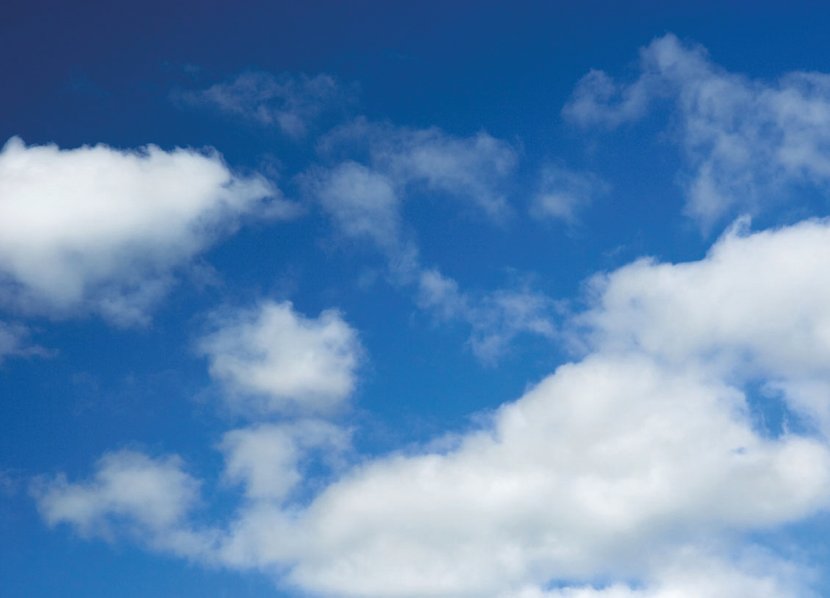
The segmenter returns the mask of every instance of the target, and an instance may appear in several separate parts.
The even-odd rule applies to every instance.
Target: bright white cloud
[[[330,76],[323,74],[310,77],[304,75],[293,77],[285,75],[277,76],[261,72],[248,72],[237,76],[233,81],[216,84],[202,91],[181,93],[177,97],[191,104],[204,104],[230,114],[245,118],[267,126],[274,126],[290,137],[301,138],[306,135],[310,126],[321,116],[353,102],[353,91],[345,88]]]
[[[232,231],[240,216],[256,212],[286,217],[292,209],[278,197],[270,204],[263,201],[278,194],[266,180],[258,177],[241,177],[230,171],[218,154],[182,149],[166,151],[152,145],[136,151],[118,150],[102,145],[63,150],[54,145],[26,146],[19,138],[12,138],[0,152],[0,302],[22,313],[63,316],[94,311],[117,323],[128,324],[145,321],[148,310],[169,287],[175,271],[222,235]]]
[[[801,185],[816,186],[822,190],[830,189],[830,74],[793,72],[773,82],[757,81],[726,71],[710,61],[704,49],[680,42],[674,35],[667,35],[654,41],[640,52],[640,75],[633,83],[616,83],[604,72],[592,71],[581,80],[563,111],[565,117],[580,125],[613,127],[645,116],[650,105],[660,100],[671,100],[676,111],[679,141],[689,166],[685,186],[688,198],[687,212],[706,227],[737,210],[755,212],[788,198],[795,199],[794,187]]]
[[[773,436],[758,429],[743,387],[747,370],[762,383],[779,378],[798,381],[828,376],[824,334],[826,269],[820,268],[830,247],[830,224],[810,222],[776,231],[725,236],[703,260],[682,265],[639,261],[595,281],[591,308],[576,322],[588,353],[581,361],[563,365],[516,401],[504,404],[478,429],[457,437],[454,446],[376,457],[348,469],[304,506],[285,502],[302,475],[303,438],[329,438],[270,424],[229,433],[224,442],[227,480],[242,484],[246,498],[232,521],[200,535],[191,529],[186,551],[172,541],[155,543],[209,563],[283,573],[285,582],[324,596],[399,597],[552,597],[806,596],[807,577],[781,553],[755,559],[745,535],[799,521],[826,510],[830,502],[830,450],[826,437],[791,431]],[[62,518],[83,525],[92,515]],[[106,487],[96,481],[67,488]],[[563,581],[569,588],[550,589]]]
[[[339,407],[355,388],[356,374],[362,350],[356,332],[333,310],[324,311],[316,318],[307,318],[296,312],[290,303],[264,302],[255,308],[216,315],[213,330],[198,341],[198,351],[208,357],[211,375],[226,387],[230,405],[256,412],[277,412],[310,413],[329,412]]]
[[[675,364],[693,364],[718,370],[718,375],[739,382],[754,378],[785,391],[783,397],[799,410],[806,411],[830,433],[830,313],[830,285],[826,265],[830,259],[830,222],[812,219],[791,227],[748,234],[739,223],[713,246],[704,260],[683,264],[661,264],[649,259],[639,260],[615,272],[593,279],[596,306],[576,322],[589,328],[590,348],[605,351],[641,351]]]

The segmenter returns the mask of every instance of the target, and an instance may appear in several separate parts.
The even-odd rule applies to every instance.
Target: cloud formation
[[[321,116],[350,104],[353,100],[353,90],[344,88],[331,76],[322,74],[311,77],[303,75],[294,77],[286,75],[278,76],[263,72],[246,72],[228,82],[215,84],[201,91],[180,93],[177,97],[191,104],[208,106],[229,114],[247,119],[262,125],[276,127],[290,137],[297,139],[305,137],[310,126]]]
[[[806,403],[788,389],[828,377],[824,257],[830,250],[830,222],[810,221],[786,228],[756,233],[733,229],[700,261],[677,264],[641,260],[594,280],[589,309],[575,318],[574,329],[587,353],[581,360],[561,366],[517,400],[500,406],[479,429],[457,436],[452,446],[376,457],[344,470],[307,502],[286,504],[285,498],[310,470],[299,465],[303,442],[287,428],[268,425],[232,432],[223,441],[228,479],[242,484],[245,498],[233,520],[205,531],[187,528],[191,542],[156,541],[166,551],[233,568],[283,572],[282,582],[322,596],[424,597],[521,596],[534,597],[809,596],[809,574],[790,555],[752,545],[752,535],[811,517],[830,506],[830,449],[826,435],[807,428],[773,433],[758,426],[747,391],[751,383],[782,383],[784,400],[820,430],[827,392]],[[108,485],[98,473],[91,483],[53,482],[43,512],[78,529],[117,510],[118,500],[84,501],[84,508],[72,508],[75,495]],[[153,537],[160,537],[155,518],[123,508],[119,511]],[[159,519],[172,537],[181,537],[182,525],[163,508]],[[331,428],[323,427],[311,445],[325,447]]]
[[[0,365],[6,358],[15,356],[20,357],[39,355],[44,356],[49,353],[43,348],[33,344],[29,340],[30,332],[25,326],[15,323],[5,323],[0,320]]]
[[[503,224],[513,213],[506,199],[507,181],[516,168],[518,154],[512,146],[483,132],[469,137],[452,136],[436,128],[410,129],[358,119],[331,132],[320,143],[321,153],[336,161],[335,166],[312,168],[302,177],[307,190],[327,214],[338,232],[346,238],[369,243],[380,251],[387,260],[391,280],[397,286],[414,289],[418,306],[431,312],[439,320],[458,320],[471,327],[469,345],[480,359],[492,363],[506,351],[511,341],[520,334],[532,334],[552,338],[555,328],[552,322],[553,301],[525,286],[478,293],[462,291],[457,281],[445,275],[438,268],[422,265],[418,243],[406,227],[402,215],[407,201],[458,201],[497,224]]]
[[[293,211],[269,182],[260,177],[243,177],[232,172],[217,153],[182,149],[166,151],[154,146],[133,150],[119,150],[103,145],[61,149],[54,145],[28,146],[14,137],[0,150],[0,303],[20,313],[61,317],[95,312],[116,323],[129,325],[146,321],[148,311],[168,289],[176,271],[219,238],[233,231],[242,216],[249,214],[286,217]]]
[[[771,82],[750,79],[742,75],[729,72],[711,61],[703,47],[687,44],[670,34],[655,40],[640,52],[639,75],[632,83],[618,82],[602,71],[592,70],[579,82],[563,112],[565,118],[582,127],[612,128],[643,118],[656,103],[670,102],[676,125],[676,137],[688,166],[683,183],[687,198],[687,213],[707,228],[738,212],[758,213],[785,200],[798,201],[798,189],[807,186],[826,191],[830,184],[830,75],[811,72],[793,72]]]
[[[234,407],[255,412],[326,413],[338,408],[353,391],[362,350],[356,333],[335,310],[324,311],[316,318],[308,318],[296,312],[291,303],[263,302],[254,308],[215,314],[212,330],[198,341],[197,350],[208,358],[210,375],[222,384],[227,393],[228,402]]]
[[[531,212],[536,218],[560,220],[567,224],[575,224],[578,220],[580,212],[593,202],[595,198],[608,192],[608,185],[593,173],[575,171],[556,164],[548,164],[541,169],[538,187],[532,201]]]

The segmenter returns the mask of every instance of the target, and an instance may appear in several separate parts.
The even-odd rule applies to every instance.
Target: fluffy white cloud
[[[300,138],[306,135],[311,124],[325,113],[352,103],[353,92],[343,87],[333,77],[323,74],[310,77],[304,75],[293,77],[285,75],[279,76],[261,72],[249,72],[238,75],[233,81],[215,84],[205,90],[178,94],[177,98],[191,104],[204,104],[234,115],[255,121],[266,126],[274,126],[290,137]]]
[[[240,216],[261,210],[275,216],[289,215],[290,207],[280,199],[265,203],[278,193],[264,178],[239,176],[230,171],[218,154],[182,149],[166,151],[152,145],[136,151],[118,150],[102,145],[63,150],[54,145],[26,146],[19,138],[12,138],[0,152],[0,302],[20,312],[64,316],[81,312],[96,312],[115,322],[128,325],[145,320],[147,311],[167,289],[175,271],[222,235],[232,231]]]
[[[795,199],[794,187],[812,184],[825,191],[830,185],[830,74],[792,72],[773,82],[757,81],[726,71],[710,61],[703,48],[682,43],[674,35],[667,35],[654,41],[640,52],[640,76],[630,84],[617,83],[602,71],[592,71],[581,80],[563,111],[565,117],[583,126],[597,125],[611,127],[643,117],[652,104],[660,100],[671,100],[676,111],[679,141],[689,166],[685,186],[688,198],[687,212],[707,227],[728,214],[740,210],[754,212],[787,198]]]
[[[502,407],[483,430],[463,436],[451,451],[384,457],[364,464],[325,489],[301,514],[287,512],[273,502],[246,509],[218,542],[220,559],[233,567],[277,568],[291,563],[288,581],[325,596],[598,596],[808,596],[784,561],[761,567],[735,563],[729,538],[803,519],[826,508],[830,499],[830,451],[824,439],[791,433],[773,437],[756,428],[753,412],[740,386],[748,380],[729,353],[764,365],[750,368],[756,377],[828,375],[819,332],[825,315],[823,255],[830,245],[826,223],[810,222],[785,229],[748,235],[732,231],[702,261],[675,265],[640,261],[594,282],[593,307],[577,322],[591,353],[581,362],[565,365],[518,400]],[[595,579],[637,580],[592,590]],[[571,580],[570,589],[541,590],[551,582]],[[701,553],[692,559],[676,556],[686,545]]]
[[[264,302],[255,308],[218,314],[214,319],[214,329],[198,341],[197,349],[209,359],[210,374],[226,387],[230,404],[253,412],[276,412],[309,413],[329,412],[337,408],[352,393],[362,350],[356,333],[335,310],[326,310],[313,320],[295,312],[291,303]]]
[[[50,479],[40,479],[33,489],[41,514],[49,525],[70,524],[82,535],[110,537],[120,525],[137,526],[140,533],[166,533],[181,523],[198,500],[200,483],[182,470],[181,460],[176,457],[153,459],[139,452],[125,450],[107,454],[98,461],[93,479],[86,483],[69,483],[63,475]]]
[[[596,306],[577,320],[578,325],[587,326],[590,349],[606,351],[641,351],[675,364],[692,364],[717,370],[719,376],[741,383],[752,378],[785,391],[784,396],[796,409],[805,410],[830,433],[830,335],[830,280],[825,269],[830,257],[830,222],[823,220],[811,220],[785,228],[748,234],[740,222],[713,246],[704,260],[683,264],[661,264],[644,258],[615,272],[593,279]]]
[[[225,434],[220,446],[225,456],[225,477],[228,482],[242,485],[248,498],[254,500],[266,499],[283,502],[303,479],[302,463],[311,451],[324,452],[328,458],[346,450],[349,445],[349,437],[345,430],[326,422],[317,420],[302,420],[283,424],[263,424],[231,431]]]
[[[309,470],[302,463],[307,450],[341,446],[330,426],[265,425],[231,432],[225,439],[226,480],[243,485],[245,499],[231,521],[203,532],[180,524],[182,510],[150,515],[116,497],[90,502],[86,496],[110,496],[103,474],[88,484],[59,483],[50,502],[71,505],[60,510],[40,505],[50,519],[82,526],[117,512],[138,522],[158,548],[214,564],[278,573],[286,583],[318,595],[371,597],[564,597],[808,596],[810,578],[781,551],[759,556],[750,543],[757,533],[804,520],[830,507],[830,447],[826,436],[805,431],[770,434],[756,426],[756,413],[745,392],[747,382],[805,384],[830,378],[826,317],[830,223],[812,220],[789,228],[751,234],[734,229],[697,262],[671,265],[641,260],[594,281],[591,307],[574,322],[588,355],[580,361],[563,365],[516,401],[503,404],[476,430],[456,436],[450,445],[370,458],[345,470],[307,502],[286,501]],[[821,421],[822,409],[801,409],[805,416]],[[296,322],[290,308],[282,305],[282,321]],[[60,499],[80,493],[79,507]],[[258,311],[242,322],[259,322]],[[451,293],[439,279],[433,287]]]

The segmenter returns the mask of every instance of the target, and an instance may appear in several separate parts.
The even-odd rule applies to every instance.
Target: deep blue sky
[[[297,312],[314,319],[323,309],[336,308],[359,335],[364,354],[350,407],[332,418],[353,430],[355,462],[398,450],[413,451],[444,435],[476,428],[484,414],[521,395],[560,364],[585,355],[565,329],[591,300],[585,282],[594,273],[613,270],[645,255],[669,262],[699,260],[742,209],[732,209],[705,231],[684,210],[683,178],[693,171],[678,140],[679,117],[663,104],[612,131],[575,125],[561,116],[579,80],[593,68],[629,83],[638,77],[638,50],[667,33],[706,49],[716,68],[768,84],[789,71],[830,72],[830,9],[818,3],[739,3],[690,7],[671,2],[177,2],[13,2],[0,8],[0,144],[17,135],[30,145],[54,143],[63,150],[101,143],[121,151],[153,144],[163,148],[215,148],[235,173],[262,173],[307,212],[288,223],[248,218],[234,234],[222,235],[175,273],[177,282],[154,307],[145,326],[119,328],[95,314],[30,313],[7,303],[0,307],[0,322],[17,322],[49,356],[0,356],[0,594],[7,596],[300,596],[302,591],[275,583],[277,572],[234,571],[150,551],[129,532],[107,540],[82,538],[70,525],[46,526],[30,490],[33,478],[64,473],[71,482],[88,478],[101,454],[126,448],[157,456],[178,453],[203,485],[200,521],[223,520],[240,501],[238,491],[219,482],[223,465],[217,446],[226,430],[250,424],[250,419],[222,405],[221,392],[196,347],[216,308],[242,308],[263,300],[292,301]],[[480,359],[471,347],[471,324],[462,318],[443,320],[418,306],[414,286],[393,281],[384,253],[366,242],[344,238],[302,181],[309,168],[334,166],[316,146],[329,129],[363,116],[371,122],[413,130],[437,127],[448,136],[467,139],[483,131],[513,148],[518,165],[502,185],[513,215],[498,223],[444,193],[418,186],[402,210],[406,232],[418,245],[423,268],[437,268],[473,297],[500,289],[530,288],[549,299],[556,335],[519,334],[496,360]],[[310,124],[306,138],[294,140],[273,127],[180,98],[235,79],[242,72],[278,77],[331,75],[352,98]],[[532,208],[541,170],[550,164],[596,177],[598,192],[572,223],[533,217]],[[754,231],[826,214],[826,185],[799,182],[800,202],[757,211]],[[795,540],[813,563],[822,561],[821,538],[802,523],[792,534],[786,524],[759,532],[772,547]],[[0,266],[0,285],[15,285],[14,280]],[[758,403],[773,419],[782,407]],[[213,271],[215,282],[200,282],[199,272]]]

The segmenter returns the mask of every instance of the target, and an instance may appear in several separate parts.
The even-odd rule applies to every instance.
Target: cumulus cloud
[[[266,126],[274,126],[290,137],[297,139],[304,137],[313,123],[324,114],[346,106],[353,101],[354,92],[338,83],[332,76],[321,74],[311,77],[303,75],[297,76],[282,75],[278,76],[263,72],[246,72],[228,82],[215,84],[201,91],[179,93],[176,98],[191,104],[209,106],[224,112],[250,120]]]
[[[220,447],[225,456],[225,479],[230,483],[241,485],[248,500],[270,500],[283,502],[304,479],[303,462],[312,451],[321,452],[329,459],[346,451],[349,446],[349,434],[342,428],[321,420],[301,420],[280,424],[262,424],[231,431],[225,434]]]
[[[106,454],[98,461],[93,479],[85,483],[69,483],[64,475],[38,480],[33,489],[41,514],[49,525],[70,524],[82,535],[110,537],[118,531],[119,525],[137,526],[138,531],[145,534],[149,530],[166,533],[181,523],[198,500],[200,483],[182,470],[181,460],[176,457],[154,459],[135,451],[125,450]]]
[[[93,312],[122,325],[145,321],[149,309],[169,288],[176,270],[233,228],[241,216],[254,213],[279,217],[291,214],[291,206],[278,197],[278,191],[263,178],[235,175],[216,153],[181,149],[166,151],[152,145],[138,150],[119,150],[103,145],[61,149],[54,145],[28,146],[14,137],[0,150],[0,303],[24,314],[43,314],[57,317]]]
[[[314,413],[329,412],[339,407],[354,389],[362,349],[356,332],[333,310],[325,310],[316,318],[308,318],[296,312],[291,303],[264,302],[252,309],[232,310],[214,316],[213,329],[198,341],[197,350],[208,358],[210,374],[226,388],[229,403],[240,409],[267,413],[271,412]]]
[[[778,230],[751,234],[736,229],[719,241],[701,261],[679,264],[640,261],[594,280],[589,310],[575,319],[575,334],[582,336],[585,358],[563,365],[516,400],[500,407],[477,429],[457,437],[453,446],[379,456],[347,469],[303,505],[285,503],[305,471],[299,463],[308,446],[327,446],[330,427],[318,434],[271,424],[230,432],[223,443],[228,481],[242,484],[245,499],[231,521],[199,535],[192,528],[187,553],[209,563],[282,574],[283,582],[322,596],[476,597],[526,596],[531,597],[808,596],[810,575],[783,551],[752,546],[752,537],[825,511],[830,503],[830,447],[825,436],[804,431],[769,434],[757,427],[746,389],[750,380],[802,382],[828,377],[824,253],[830,250],[830,223],[814,221]],[[83,506],[43,512],[74,513],[49,518],[82,525],[119,509],[120,498],[97,502],[99,511]],[[130,505],[119,511],[151,528],[155,519]],[[58,489],[106,489],[101,474],[89,484],[61,484]],[[180,511],[161,510],[161,521],[178,521]],[[182,555],[180,544],[169,542],[169,550]]]
[[[617,271],[596,277],[592,283],[597,305],[575,322],[588,327],[591,350],[644,352],[674,364],[694,364],[716,370],[718,375],[740,383],[750,380],[763,380],[768,386],[779,389],[795,409],[808,412],[811,419],[830,433],[830,372],[826,366],[830,361],[830,283],[825,272],[830,254],[830,223],[825,220],[809,220],[790,227],[749,234],[740,223],[715,243],[704,260],[683,264],[662,264],[649,259],[641,259]]]
[[[673,108],[677,125],[677,138],[688,165],[684,186],[688,199],[687,212],[706,227],[737,211],[758,212],[785,199],[795,201],[799,195],[793,191],[798,186],[813,186],[825,191],[830,184],[830,74],[794,71],[772,82],[754,80],[725,70],[712,62],[703,48],[682,42],[670,34],[655,40],[640,52],[639,76],[631,83],[618,83],[602,71],[592,71],[580,81],[563,113],[566,118],[579,125],[611,128],[642,118],[653,104],[667,100]]]

